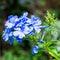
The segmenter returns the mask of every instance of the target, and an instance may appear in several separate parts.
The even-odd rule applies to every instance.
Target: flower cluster
[[[8,19],[5,24],[5,30],[2,36],[5,41],[7,42],[9,39],[10,43],[11,44],[12,44],[14,40],[15,37],[19,44],[20,42],[21,44],[23,37],[24,37],[28,34],[33,34],[34,32],[39,33],[41,30],[41,28],[46,28],[46,26],[39,26],[43,23],[41,21],[37,16],[36,18],[33,14],[30,19],[29,17],[28,19],[28,16],[27,18],[28,12],[27,12],[23,13],[24,14],[20,17],[11,15],[9,17],[8,15]],[[38,46],[34,46],[33,49],[32,54],[39,52],[38,51]],[[40,41],[38,41],[42,43],[44,42]]]

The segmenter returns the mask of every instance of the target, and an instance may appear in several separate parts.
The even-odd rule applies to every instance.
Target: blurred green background
[[[12,14],[12,15],[16,15],[21,16],[25,11],[29,12],[29,16],[33,14],[39,17],[44,21],[44,17],[46,14],[47,9],[49,12],[50,10],[50,12],[55,14],[55,17],[59,18],[58,19],[56,22],[55,27],[57,28],[57,32],[53,32],[52,34],[54,38],[58,40],[59,42],[57,46],[57,48],[59,51],[60,53],[60,48],[59,50],[60,46],[59,43],[60,45],[60,0],[0,0],[0,60],[52,60],[52,57],[48,54],[44,52],[43,54],[39,56],[35,56],[31,54],[31,52],[32,44],[29,40],[25,39],[22,44],[18,44],[17,41],[13,41],[15,42],[11,45],[8,43],[4,42],[4,41],[1,36],[2,36],[2,35],[4,28],[5,21],[6,21],[8,16]]]

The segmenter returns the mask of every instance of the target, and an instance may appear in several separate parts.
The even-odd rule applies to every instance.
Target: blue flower
[[[5,30],[2,36],[5,41],[7,42],[10,36],[11,37],[12,36],[12,32],[11,32],[7,30],[9,29]]]
[[[25,34],[29,34],[33,29],[33,27],[29,27],[25,25],[23,32]]]
[[[41,44],[45,43],[41,40],[40,39],[39,37],[38,42]]]
[[[22,14],[24,15],[22,16],[27,16],[28,14],[28,12],[26,12]]]
[[[29,34],[29,35],[33,35],[34,34],[34,30],[32,30]]]
[[[14,31],[13,34],[13,36],[16,36],[14,37],[19,36],[19,38],[21,38],[25,37],[25,34],[23,32],[19,31]]]
[[[42,23],[40,19],[41,18],[35,17],[33,14],[31,17],[32,24],[36,26],[43,24]]]
[[[12,44],[14,40],[13,36],[11,36],[9,37],[10,43],[11,44]]]
[[[40,30],[42,28],[48,28],[48,26],[39,26]]]
[[[9,15],[8,18],[8,20],[13,17],[13,15]]]
[[[35,30],[38,34],[41,30],[41,28],[46,28],[46,26],[39,26],[43,23],[41,21],[37,16],[36,18],[33,14],[31,17],[31,23],[32,24],[28,25],[33,27],[34,30],[35,28]]]
[[[16,14],[15,16],[13,15],[8,16],[8,19],[5,24],[5,28],[6,28],[2,36],[5,41],[8,41],[10,38],[10,44],[14,43],[13,42],[13,35],[17,40],[18,42],[22,42],[23,37],[25,37],[25,35],[30,34],[31,35],[35,33],[33,32],[35,32],[39,33],[41,30],[41,28],[46,28],[46,26],[39,26],[42,24],[41,20],[37,17],[33,15],[32,14],[31,18],[29,18],[27,17],[28,13],[29,12],[25,12],[25,14],[24,12],[22,16],[18,18],[18,16]]]
[[[38,45],[34,45],[36,46],[33,46],[32,50],[32,54],[38,53],[38,49],[39,49]]]
[[[2,36],[5,41],[7,42],[9,38],[8,34],[5,34],[5,32]]]
[[[7,29],[8,28],[12,28],[15,24],[11,23],[8,21],[7,21],[5,25]]]
[[[17,35],[16,39],[20,45],[22,42],[22,38],[19,38]]]

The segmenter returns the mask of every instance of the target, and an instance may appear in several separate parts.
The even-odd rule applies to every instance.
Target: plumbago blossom
[[[33,14],[30,19],[29,17],[28,19],[28,16],[27,18],[28,12],[26,12],[24,13],[23,14],[21,17],[19,17],[15,15],[16,16],[12,15],[8,16],[8,19],[5,24],[5,31],[4,31],[2,36],[5,41],[7,42],[9,39],[10,43],[11,44],[12,44],[14,40],[15,37],[19,44],[20,42],[21,44],[23,37],[24,37],[28,34],[33,34],[35,30],[36,33],[39,33],[41,30],[41,28],[46,28],[46,26],[41,26],[42,22],[41,21],[37,16],[36,18]],[[33,54],[38,52],[38,48],[39,48],[36,44],[33,48],[32,53]],[[42,43],[44,42],[40,41],[38,41]]]
[[[36,46],[33,46],[32,54],[38,53],[38,49],[39,49],[38,45],[34,45]]]

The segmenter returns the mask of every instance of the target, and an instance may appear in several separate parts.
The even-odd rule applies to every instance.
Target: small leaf
[[[52,51],[56,54],[58,54],[57,49],[56,47],[52,46],[49,47],[51,50]]]

